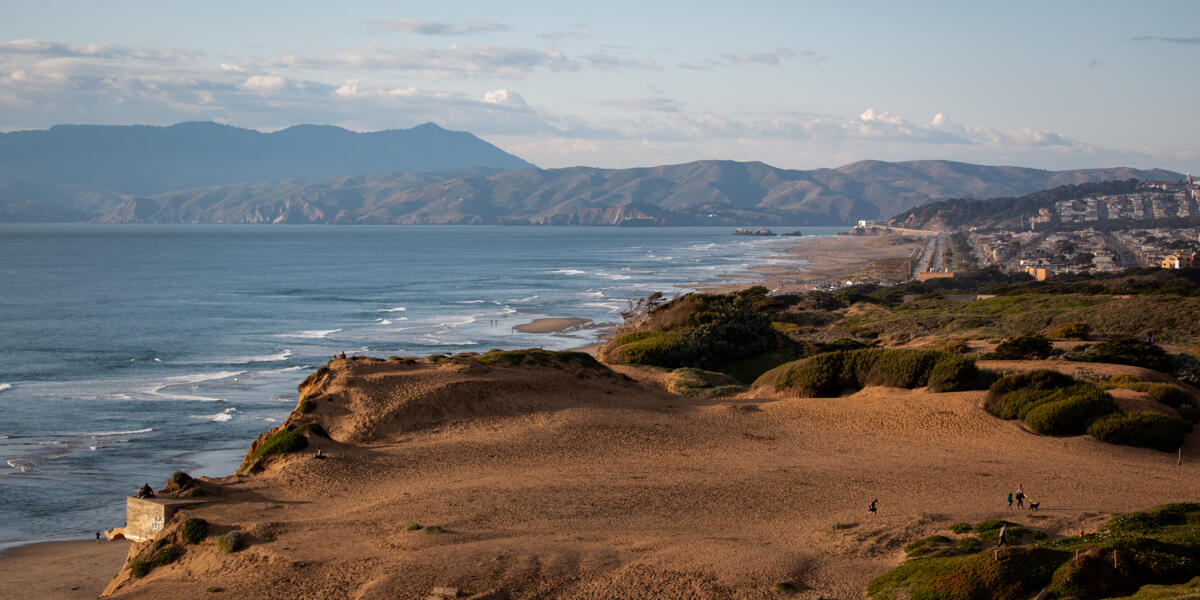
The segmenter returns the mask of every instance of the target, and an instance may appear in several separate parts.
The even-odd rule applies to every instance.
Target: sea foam
[[[285,337],[309,339],[320,339],[328,337],[331,334],[343,331],[339,327],[338,329],[326,330],[304,330],[293,333],[280,334],[276,337]]]
[[[7,383],[0,383],[0,392],[3,392],[12,389],[13,387],[11,384]]]

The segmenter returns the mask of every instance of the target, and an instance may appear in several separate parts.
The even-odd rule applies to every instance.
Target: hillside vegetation
[[[1019,541],[1004,547],[980,549],[978,544],[963,544],[972,534],[959,538],[958,545],[975,551],[920,551],[930,547],[954,542],[948,535],[938,536],[947,542],[921,540],[925,543],[910,545],[910,557],[904,564],[872,580],[867,591],[876,600],[920,599],[925,600],[954,600],[980,598],[1026,600],[1045,588],[1050,599],[1096,600],[1131,595],[1138,598],[1190,598],[1200,584],[1200,503],[1167,504],[1114,517],[1095,534],[1044,541],[1046,533],[1000,521],[984,522],[973,528],[976,535],[987,524],[992,532],[1004,523]],[[1027,540],[1020,532],[1031,532]]]

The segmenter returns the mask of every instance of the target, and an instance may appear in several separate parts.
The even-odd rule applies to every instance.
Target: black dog
[[[1032,511],[1037,511],[1040,504],[1040,502],[1030,502],[1029,505],[1029,510]]]

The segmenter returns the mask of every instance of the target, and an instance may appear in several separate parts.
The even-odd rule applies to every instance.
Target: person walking
[[[870,516],[874,516],[877,511],[877,499],[873,499],[869,504],[868,511]]]
[[[998,536],[998,541],[997,548],[1006,544],[1007,530],[1007,525],[1003,525],[1000,530]]]
[[[1012,492],[1010,491],[1007,496],[1007,510],[1011,510],[1013,506],[1014,497]]]
[[[1016,492],[1015,497],[1017,504],[1017,508],[1023,508],[1024,504],[1023,504],[1025,497],[1023,486],[1019,484],[1018,488]]]

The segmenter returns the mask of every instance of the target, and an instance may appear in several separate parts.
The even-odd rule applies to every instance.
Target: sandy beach
[[[34,598],[41,600],[79,600],[96,598],[124,562],[130,545],[128,541],[83,541],[44,542],[20,546],[0,552],[0,597],[11,599]]]
[[[753,275],[739,275],[727,284],[701,286],[701,291],[724,292],[741,289],[758,284],[764,285],[774,293],[800,293],[810,291],[826,284],[842,282],[860,277],[879,278],[891,275],[897,264],[923,245],[922,237],[913,231],[903,235],[861,236],[844,235],[823,237],[800,238],[781,255],[774,258],[796,261],[794,266],[785,264],[752,266]]]
[[[592,319],[552,317],[553,318],[539,318],[527,323],[521,324],[514,327],[516,331],[523,333],[540,334],[557,333],[585,325],[592,322]]]
[[[982,410],[984,392],[945,393],[872,387],[841,399],[778,398],[761,391],[733,400],[693,400],[577,363],[517,368],[462,362],[439,365],[334,361],[333,371],[305,390],[317,408],[292,420],[317,420],[334,440],[313,440],[328,458],[314,459],[310,451],[283,457],[258,474],[221,479],[219,500],[186,513],[206,519],[215,534],[237,528],[252,541],[237,555],[221,554],[212,539],[188,549],[184,559],[133,583],[124,571],[107,590],[116,598],[195,598],[214,585],[236,598],[421,598],[437,587],[453,587],[474,598],[775,598],[774,583],[793,582],[800,598],[860,598],[868,580],[901,562],[908,541],[944,530],[949,523],[1001,517],[1063,535],[1094,529],[1107,515],[1171,501],[1193,501],[1200,474],[1200,439],[1193,433],[1178,467],[1173,454],[1102,444],[1088,437],[1042,437]],[[1002,498],[1019,484],[1042,504],[1037,514],[1007,510]],[[879,515],[867,515],[866,503],[878,497]]]

